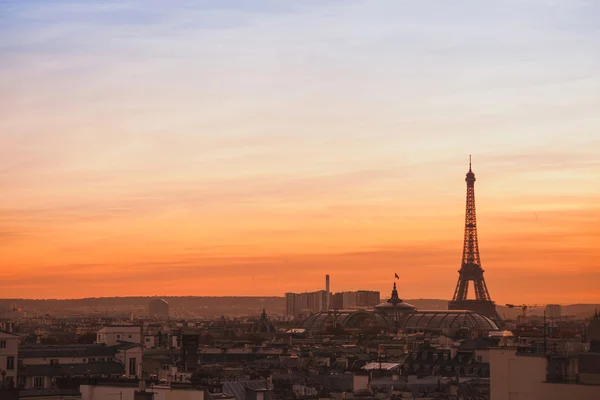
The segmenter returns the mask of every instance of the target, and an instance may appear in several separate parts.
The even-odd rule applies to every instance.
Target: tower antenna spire
[[[447,307],[451,310],[469,310],[478,312],[492,319],[500,319],[490,295],[483,275],[484,271],[481,266],[480,254],[479,251],[474,188],[476,179],[475,175],[471,169],[471,164],[472,158],[470,154],[469,159],[469,169],[465,179],[467,185],[466,200],[465,226],[461,267],[459,271],[459,277],[453,298]],[[468,299],[469,285],[473,285],[475,299]]]

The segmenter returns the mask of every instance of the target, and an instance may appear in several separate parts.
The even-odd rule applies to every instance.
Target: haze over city
[[[325,273],[331,274],[334,291],[368,288],[387,294],[398,272],[401,298],[451,299],[460,267],[465,216],[465,174],[472,153],[482,267],[493,299],[498,303],[590,303],[599,301],[600,219],[600,96],[600,3],[579,1],[460,1],[456,2],[328,1],[281,2],[225,1],[163,2],[126,0],[82,2],[0,1],[0,215],[0,298],[74,298],[94,296],[188,295],[201,296],[282,296],[285,292],[321,290]]]

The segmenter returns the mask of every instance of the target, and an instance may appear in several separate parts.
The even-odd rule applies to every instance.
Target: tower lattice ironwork
[[[469,159],[469,169],[465,180],[467,184],[466,202],[465,225],[463,251],[461,267],[459,271],[459,277],[453,298],[449,305],[449,309],[467,309],[479,312],[489,317],[494,318],[498,317],[495,307],[490,295],[483,275],[484,271],[481,266],[477,230],[475,198],[475,193],[474,188],[476,179]],[[475,299],[468,299],[469,286],[471,282],[473,284]]]

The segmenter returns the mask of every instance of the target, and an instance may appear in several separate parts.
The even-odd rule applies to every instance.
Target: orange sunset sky
[[[497,303],[600,302],[600,57],[599,4],[577,2],[459,1],[452,5],[429,1],[183,2],[95,1],[72,4],[60,0],[0,3],[0,208],[0,298],[64,298],[143,295],[275,295],[324,288],[324,274],[332,275],[332,291],[372,289],[387,297],[396,271],[401,298],[451,298],[456,284],[461,257],[468,155],[473,154],[481,258],[491,296]]]

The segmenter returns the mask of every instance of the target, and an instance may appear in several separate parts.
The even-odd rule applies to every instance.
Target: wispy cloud
[[[32,272],[53,265],[88,265],[71,279],[88,279],[88,272],[95,274],[98,293],[109,286],[111,273],[130,271],[99,250],[109,245],[129,260],[137,258],[181,265],[180,273],[195,273],[195,262],[180,253],[202,241],[206,252],[227,260],[232,274],[252,269],[281,280],[302,269],[307,287],[316,283],[324,262],[342,277],[342,286],[354,286],[361,269],[380,274],[397,267],[399,258],[416,266],[405,278],[419,285],[419,266],[433,265],[444,272],[458,251],[448,242],[460,242],[466,157],[474,153],[480,216],[493,279],[507,279],[499,270],[527,252],[522,248],[507,253],[503,248],[514,246],[507,232],[519,228],[536,237],[522,237],[536,252],[535,270],[555,257],[568,263],[580,262],[588,273],[595,267],[593,242],[600,234],[584,224],[596,221],[599,129],[600,53],[599,4],[586,1],[420,1],[186,1],[83,1],[0,1],[0,184],[5,190],[0,200],[0,218],[10,239],[6,259]],[[402,246],[407,241],[438,249],[428,258],[425,250],[403,250],[403,255],[372,251],[373,246]],[[455,273],[452,267],[426,287],[439,291]],[[239,263],[223,255],[264,255],[268,260]],[[556,249],[560,236],[578,233],[577,238]],[[539,213],[539,228],[527,228],[532,211]],[[126,249],[126,241],[137,239],[144,248]],[[368,255],[340,256],[353,248]],[[379,278],[369,277],[374,286],[385,285]],[[301,258],[310,253],[321,253],[320,258]],[[282,262],[280,253],[295,254]],[[15,276],[10,285],[23,287]]]

